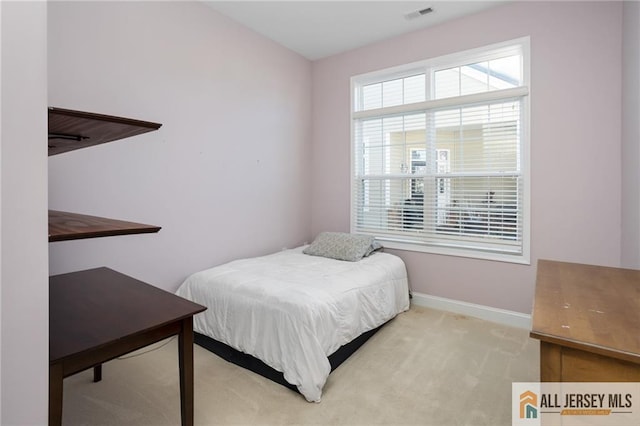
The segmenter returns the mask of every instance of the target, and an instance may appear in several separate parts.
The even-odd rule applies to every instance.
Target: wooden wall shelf
[[[162,227],[94,216],[51,210],[49,210],[49,242],[73,240],[91,238],[146,233],[157,233]]]
[[[49,156],[129,137],[160,129],[161,124],[150,122],[100,114],[49,107],[48,112],[48,152]]]
[[[48,156],[113,141],[145,133],[159,129],[163,124],[114,116],[58,108],[48,107]],[[62,241],[110,236],[158,232],[161,228],[157,226],[80,214],[49,210],[49,242]]]

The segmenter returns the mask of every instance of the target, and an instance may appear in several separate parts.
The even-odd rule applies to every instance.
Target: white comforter
[[[193,274],[178,289],[177,294],[209,308],[194,317],[194,330],[224,343],[242,352],[250,354],[282,373],[288,382],[295,385],[309,402],[320,402],[322,390],[330,372],[329,355],[364,332],[375,328],[409,308],[408,285],[405,264],[396,256],[385,253],[375,253],[357,262],[342,261],[303,254],[302,247],[262,257],[238,260]]]

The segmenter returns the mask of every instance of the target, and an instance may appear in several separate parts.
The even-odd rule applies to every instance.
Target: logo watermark
[[[578,382],[518,382],[512,384],[512,426],[553,426],[557,425],[568,426],[596,425],[601,426],[640,426],[640,382],[620,383]]]

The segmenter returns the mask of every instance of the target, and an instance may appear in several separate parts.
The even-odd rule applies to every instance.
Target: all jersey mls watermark
[[[512,426],[584,426],[588,425],[607,426],[640,426],[640,382],[627,383],[571,382],[518,382],[512,384]]]

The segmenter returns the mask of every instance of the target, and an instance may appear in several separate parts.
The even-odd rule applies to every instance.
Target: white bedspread
[[[385,253],[375,253],[357,262],[342,261],[303,254],[302,247],[262,257],[238,260],[193,274],[177,290],[178,295],[206,306],[207,310],[194,317],[194,331],[209,336],[242,352],[250,354],[282,373],[287,381],[295,386],[309,402],[320,402],[323,387],[330,372],[329,355],[361,334],[377,327],[409,308],[408,285],[405,264],[396,256]]]

